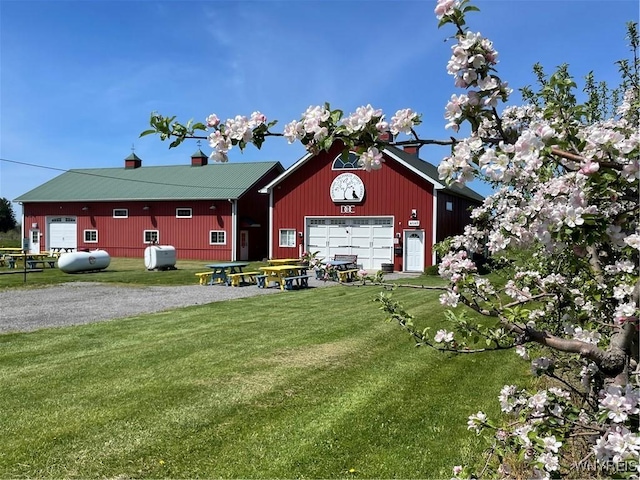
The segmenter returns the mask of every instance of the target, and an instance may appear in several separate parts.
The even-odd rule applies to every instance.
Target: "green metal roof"
[[[180,165],[170,166],[151,166],[135,168],[99,168],[70,170],[18,197],[13,201],[20,202],[48,202],[146,200],[195,200],[238,199],[252,186],[273,168],[280,174],[284,169],[279,162],[212,163],[211,164],[203,166]]]

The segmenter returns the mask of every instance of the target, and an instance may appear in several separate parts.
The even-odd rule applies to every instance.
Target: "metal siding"
[[[480,205],[482,202],[475,202],[471,200],[453,195],[441,191],[438,195],[438,216],[437,223],[438,227],[437,236],[437,241],[439,242],[450,236],[457,235],[463,233],[465,225],[471,223],[470,208]],[[446,211],[446,201],[453,202],[453,211]]]
[[[431,264],[432,196],[432,185],[393,160],[387,159],[381,170],[370,172],[359,170],[351,171],[360,177],[365,185],[366,193],[363,203],[354,203],[355,207],[353,214],[342,214],[340,204],[336,204],[330,199],[329,190],[332,180],[345,170],[337,171],[330,170],[332,163],[341,150],[340,146],[334,146],[329,153],[322,152],[302,166],[293,174],[274,187],[274,212],[272,230],[274,241],[273,253],[276,258],[284,258],[297,255],[298,249],[279,247],[279,230],[283,228],[296,229],[297,232],[304,232],[304,217],[393,216],[395,220],[394,233],[401,233],[408,228],[407,223],[414,208],[418,210],[419,228],[425,230],[425,267]],[[402,270],[402,257],[393,257],[396,270]],[[305,240],[298,238],[298,245]]]
[[[231,259],[231,204],[226,201],[181,201],[179,202],[150,202],[90,203],[88,211],[82,211],[83,203],[55,204],[25,204],[25,228],[29,228],[33,222],[38,224],[43,234],[41,248],[50,247],[45,228],[48,217],[62,215],[77,216],[77,244],[79,249],[104,249],[113,257],[144,258],[144,249],[150,245],[143,243],[143,230],[159,230],[159,243],[176,247],[177,259],[226,260]],[[226,230],[227,244],[219,246],[209,245],[209,230]],[[98,243],[84,243],[84,233],[86,229],[98,229]],[[192,208],[192,218],[176,218],[176,207]],[[129,218],[113,218],[113,208],[127,208],[129,213]],[[215,211],[208,208],[214,203],[218,206]],[[143,210],[144,205],[151,207],[148,211]]]
[[[269,196],[258,192],[261,186],[270,182],[281,173],[280,170],[275,169],[263,177],[260,182],[247,191],[238,202],[239,230],[247,230],[249,234],[249,260],[262,260],[268,256],[269,205]],[[260,227],[243,227],[241,220],[244,217],[249,217],[260,225]],[[240,235],[238,235],[238,253],[240,250]]]

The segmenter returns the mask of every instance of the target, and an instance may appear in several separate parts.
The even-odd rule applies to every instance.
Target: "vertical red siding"
[[[238,211],[239,223],[238,230],[247,230],[248,234],[249,248],[249,260],[261,260],[268,257],[269,206],[268,201],[268,196],[259,192],[259,189],[273,180],[281,173],[281,169],[274,169],[261,178],[260,182],[256,185],[248,190],[238,201]],[[244,227],[241,220],[245,217],[249,218],[261,226],[258,227]],[[238,236],[237,252],[240,252],[240,237]]]
[[[150,245],[144,243],[143,230],[159,230],[159,244],[175,246],[177,259],[226,260],[231,259],[231,204],[226,201],[140,202],[126,202],[90,203],[87,211],[81,210],[86,204],[75,203],[55,204],[25,204],[25,228],[30,227],[32,223],[37,223],[42,233],[41,250],[50,246],[47,237],[47,218],[55,216],[68,216],[77,218],[77,244],[79,249],[93,249],[98,248],[107,250],[112,257],[133,257],[144,258],[144,249]],[[209,234],[210,230],[225,230],[227,238],[227,245],[209,245]],[[87,228],[98,230],[98,243],[84,243],[84,232]],[[176,218],[176,208],[192,208],[192,218]],[[129,218],[113,218],[113,208],[128,209]],[[208,208],[213,204],[217,205],[215,211]],[[144,205],[149,206],[149,210],[143,210]]]
[[[465,226],[471,222],[471,218],[470,213],[473,208],[481,204],[480,202],[475,202],[468,199],[452,195],[441,191],[438,195],[438,227],[437,241],[440,242],[448,237],[462,233]],[[446,203],[450,201],[453,205],[453,211],[446,210]]]
[[[58,216],[77,217],[77,249],[104,249],[113,257],[144,258],[144,251],[149,245],[144,242],[144,230],[159,230],[159,244],[175,246],[177,259],[216,260],[232,260],[233,238],[237,241],[236,250],[239,254],[239,234],[232,235],[232,203],[225,200],[145,201],[54,203],[32,203],[24,205],[24,221],[26,232],[33,223],[37,223],[42,235],[40,246],[42,250],[51,247],[47,237],[47,218]],[[250,260],[259,260],[266,257],[268,249],[268,196],[257,191],[281,173],[281,168],[274,168],[245,193],[237,203],[237,230],[245,229],[249,231]],[[220,230],[226,232],[226,245],[209,245],[211,230]],[[98,230],[98,243],[84,243],[84,233],[86,229]],[[192,218],[176,218],[176,208],[192,208]],[[242,217],[249,217],[261,227],[243,228],[241,221]],[[128,218],[113,218],[113,209],[128,209]]]
[[[432,185],[393,160],[388,159],[381,170],[370,172],[358,170],[352,171],[364,181],[366,191],[363,203],[355,203],[354,213],[348,214],[341,213],[340,204],[333,203],[329,194],[330,185],[334,178],[345,170],[336,171],[331,169],[333,161],[341,151],[341,145],[336,145],[328,152],[322,152],[280,183],[273,191],[274,213],[272,230],[273,240],[273,256],[283,258],[298,255],[298,248],[279,247],[279,229],[294,229],[298,232],[305,232],[305,216],[334,216],[338,217],[381,216],[394,216],[394,234],[411,228],[406,224],[410,218],[412,209],[417,209],[420,228],[425,231],[425,258],[428,266],[431,262],[433,213]],[[402,270],[401,257],[395,257],[395,269]],[[303,243],[304,239],[298,238],[299,245]]]

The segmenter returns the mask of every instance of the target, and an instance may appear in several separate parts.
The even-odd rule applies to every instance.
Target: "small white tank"
[[[98,271],[107,268],[110,263],[110,255],[105,250],[93,250],[91,251],[82,251],[66,253],[61,254],[58,260],[58,268],[65,273],[72,273]]]
[[[173,246],[167,245],[154,245],[146,248],[144,254],[145,267],[149,270],[158,269],[162,270],[175,269],[176,257],[176,250]]]

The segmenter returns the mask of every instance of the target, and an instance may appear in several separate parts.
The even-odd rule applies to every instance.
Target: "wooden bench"
[[[333,258],[334,261],[346,261],[350,262],[353,266],[354,267],[356,267],[357,263],[357,255],[345,254],[335,254]]]
[[[235,286],[240,286],[241,283],[252,284],[256,284],[257,282],[256,276],[260,275],[261,272],[257,271],[253,272],[246,272],[231,274],[227,275],[228,280],[227,281],[228,285]]]
[[[350,269],[346,270],[342,270],[337,272],[338,273],[339,281],[342,282],[348,282],[357,280],[359,275],[358,274],[359,270],[357,269]]]
[[[285,277],[284,279],[285,283],[284,288],[286,290],[293,290],[294,287],[301,288],[308,288],[308,279],[313,277],[310,275],[297,275],[299,276]],[[293,284],[295,280],[295,285]]]
[[[211,276],[213,272],[202,272],[198,273],[194,274],[199,278],[199,285],[203,285],[207,284],[210,280]]]
[[[26,260],[28,268],[33,269],[37,268],[39,266],[37,265],[42,265],[43,269],[47,263],[48,264],[50,268],[55,268],[55,260],[48,260],[44,259],[46,260]]]

